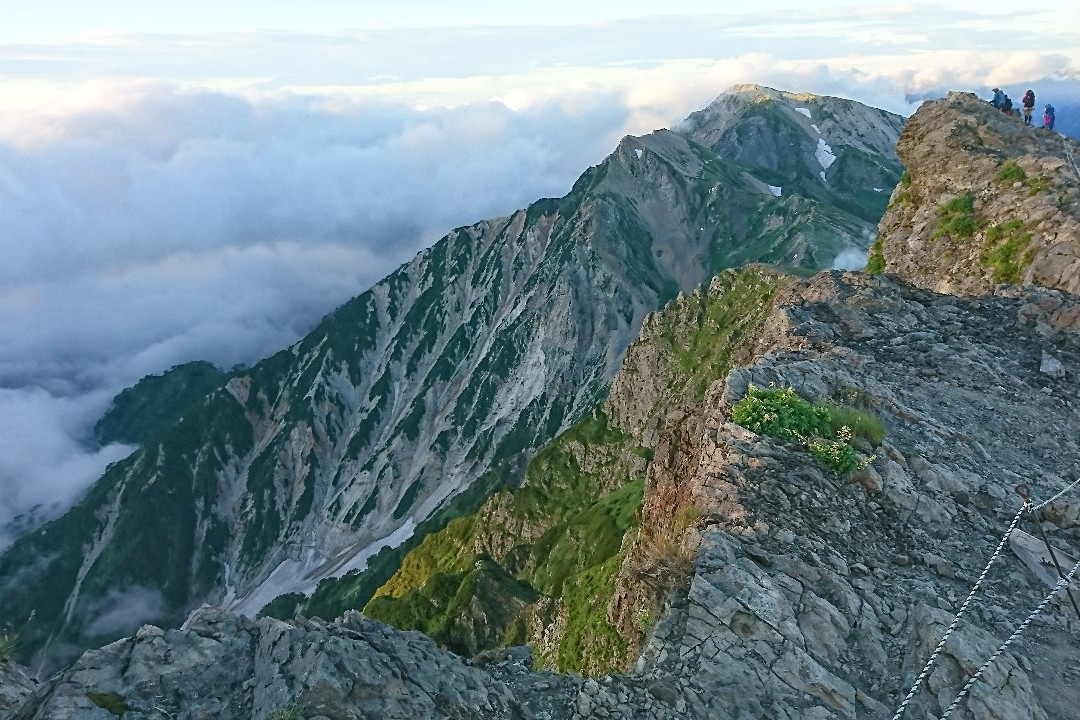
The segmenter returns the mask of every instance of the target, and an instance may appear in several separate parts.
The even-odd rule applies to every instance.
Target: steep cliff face
[[[350,575],[347,586],[327,586],[359,607],[396,567],[401,551],[453,517],[475,509],[494,488],[520,480],[530,453],[586,414],[602,396],[645,315],[682,291],[689,291],[723,268],[758,259],[806,272],[831,264],[843,250],[867,248],[874,224],[819,194],[774,193],[752,164],[726,160],[682,133],[663,131],[624,140],[610,157],[584,174],[567,197],[540,201],[514,214],[456,230],[370,290],[331,314],[301,342],[257,364],[154,429],[134,455],[110,468],[79,505],[57,521],[21,539],[0,558],[0,623],[25,624],[23,652],[37,651],[48,663],[71,657],[83,648],[119,636],[146,620],[174,626],[204,601],[251,615],[281,594],[310,595],[321,580]],[[869,114],[886,122],[882,133],[896,131],[890,116]]]
[[[400,569],[364,608],[364,613],[404,629],[421,629],[452,650],[471,656],[484,649],[525,641],[536,649],[538,660],[550,668],[596,675],[626,667],[636,656],[635,638],[612,623],[607,609],[615,592],[614,581],[640,528],[638,513],[656,439],[655,429],[670,409],[703,397],[707,386],[728,372],[772,307],[773,294],[790,279],[760,266],[722,273],[706,286],[646,318],[640,338],[631,346],[608,397],[593,414],[549,444],[532,460],[521,487],[496,493],[476,514],[454,520],[441,532],[431,535],[405,558]],[[504,594],[472,583],[476,572],[490,569],[491,562],[533,595],[510,612],[495,612],[512,604]],[[319,593],[301,607],[304,613],[332,617],[347,609],[347,603],[325,603]]]
[[[89,653],[25,704],[16,718],[95,717],[95,699],[108,698],[148,717],[266,717],[279,708],[293,708],[300,717],[358,718],[437,717],[883,718],[892,715],[1021,507],[1012,485],[1022,481],[1045,507],[1042,527],[1067,570],[1080,555],[1080,491],[1070,489],[1080,433],[1080,299],[1059,291],[1020,289],[996,297],[968,298],[938,295],[885,278],[831,272],[780,289],[766,320],[753,334],[750,363],[714,383],[692,410],[668,415],[649,473],[641,524],[665,528],[677,544],[697,549],[631,672],[591,680],[529,671],[526,652],[511,648],[470,662],[441,651],[424,638],[350,615],[339,623],[244,621],[216,611],[203,612],[185,631],[141,630],[135,637]],[[1053,598],[958,705],[951,718],[1000,720],[1067,718],[1079,700],[1075,668],[1080,629],[1067,598]],[[991,570],[904,717],[939,718],[968,678],[1041,602],[1049,588],[1008,546]],[[856,476],[838,474],[817,462],[802,443],[758,435],[731,422],[733,407],[752,386],[790,388],[805,400],[855,404],[878,416],[886,433],[877,445],[860,445],[862,457],[877,456]],[[688,522],[674,518],[684,506],[697,509]],[[205,671],[188,673],[197,656]]]
[[[913,284],[949,293],[977,294],[991,292],[997,283],[1032,284],[1080,292],[1080,142],[1042,129],[1025,127],[1017,117],[1007,117],[969,93],[950,93],[945,99],[924,103],[908,122],[896,150],[908,171],[893,193],[889,210],[881,220],[879,245],[872,251],[883,259],[885,272],[896,274]]]

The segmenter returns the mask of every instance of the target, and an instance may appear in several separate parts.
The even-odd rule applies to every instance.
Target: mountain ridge
[[[528,454],[582,416],[599,400],[646,313],[726,267],[756,259],[807,272],[832,262],[843,249],[868,247],[873,226],[855,215],[793,192],[779,198],[749,170],[676,133],[661,130],[643,138],[625,138],[607,160],[585,172],[565,198],[541,200],[516,213],[455,230],[381,282],[327,317],[305,339],[240,373],[153,435],[129,458],[115,465],[70,513],[18,541],[0,559],[0,590],[7,600],[0,622],[21,623],[34,611],[25,646],[60,656],[109,637],[87,637],[108,604],[152,595],[129,620],[178,624],[192,608],[206,601],[250,613],[284,592],[311,592],[320,580],[372,564],[393,567],[395,553],[381,549],[407,540],[417,527],[454,513],[452,497],[476,504],[494,488],[518,480]],[[813,170],[807,185],[823,185],[814,154],[818,139],[807,134],[793,180]],[[896,128],[896,117],[874,110],[884,127]]]

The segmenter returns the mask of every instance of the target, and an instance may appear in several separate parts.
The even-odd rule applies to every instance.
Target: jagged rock
[[[759,333],[757,362],[733,372],[710,392],[689,435],[680,430],[688,420],[668,428],[668,437],[682,437],[678,454],[657,452],[646,494],[643,525],[663,524],[672,513],[670,498],[689,497],[702,513],[701,546],[685,598],[673,604],[634,669],[647,676],[691,678],[706,709],[696,717],[888,717],[907,689],[1021,503],[1011,488],[1022,468],[1038,499],[1062,489],[1078,448],[1080,394],[1075,387],[1060,388],[1050,400],[1035,400],[1045,381],[1037,368],[1049,342],[1032,323],[1016,323],[1035,291],[970,300],[937,296],[890,281],[832,273],[793,288]],[[888,441],[876,450],[880,492],[816,466],[801,447],[754,435],[730,423],[730,409],[750,385],[793,387],[813,401],[857,395],[885,421]],[[1052,658],[1075,655],[1080,628],[1057,603],[1024,637],[952,717],[1053,717],[1061,695],[1080,701],[1074,686],[1057,672]],[[925,690],[919,693],[906,718],[938,717],[966,679],[1043,597],[1039,581],[1010,557],[994,572]],[[1080,360],[1080,335],[1058,334],[1053,351],[1070,373]],[[1050,440],[1062,452],[1045,455],[1035,438]],[[1056,540],[1075,550],[1075,538],[1058,530]],[[933,365],[933,376],[912,372]],[[973,502],[983,492],[993,500]]]
[[[1064,367],[1060,361],[1044,350],[1042,354],[1039,371],[1053,378],[1063,378],[1065,375]]]
[[[8,659],[0,659],[0,718],[9,717],[14,711],[34,690],[37,686],[37,682],[30,676],[26,669]]]
[[[883,718],[894,712],[1022,502],[1010,487],[1023,478],[1038,501],[1066,487],[1078,449],[1080,389],[1063,384],[1053,396],[1041,396],[1040,355],[1050,342],[1033,323],[1016,322],[1034,291],[971,299],[940,296],[886,279],[832,272],[789,286],[755,336],[756,360],[713,385],[702,402],[668,417],[651,469],[641,521],[698,547],[631,672],[590,679],[530,671],[511,651],[472,664],[441,650],[418,633],[403,633],[352,613],[338,623],[247,621],[216,610],[203,611],[186,631],[142,630],[133,638],[90,652],[32,697],[17,718],[100,718],[86,693],[115,693],[137,718],[214,716],[262,718],[293,703],[307,714],[333,718],[454,717],[526,718]],[[801,445],[762,437],[731,423],[729,411],[750,384],[801,387],[811,400],[858,397],[884,421],[888,439],[875,449],[880,491],[816,465]],[[1080,698],[1073,673],[1080,632],[1067,601],[1058,600],[995,663],[953,715],[957,720],[1067,717]],[[909,720],[939,717],[967,679],[1042,599],[1046,588],[1007,552],[997,564],[905,716]],[[1080,517],[1075,496],[1067,494],[1048,507],[1047,531],[1055,545],[1080,555],[1068,518]],[[1080,367],[1080,336],[1063,332],[1053,340],[1053,352],[1069,373]],[[685,525],[675,520],[689,503],[700,511],[698,519]],[[1048,437],[1061,451],[1047,456],[1034,441]],[[623,565],[646,545],[640,535]],[[933,377],[909,372],[933,363]]]

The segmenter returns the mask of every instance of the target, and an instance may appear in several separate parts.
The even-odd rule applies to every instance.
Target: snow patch
[[[782,186],[776,186],[768,185],[770,192],[776,197],[782,197]]]
[[[810,118],[812,117],[809,108],[795,108],[796,112],[804,115],[805,117]]]
[[[634,151],[637,158],[639,159],[641,158],[643,154],[643,150],[640,148],[635,148]]]
[[[819,127],[815,124],[811,124],[811,127],[819,134],[821,134],[821,131]]]
[[[828,169],[836,159],[836,157],[831,148],[822,138],[819,138],[817,147],[815,153],[817,159],[823,169]]]
[[[819,174],[820,177],[823,183],[826,181],[826,174],[824,171],[820,171]]]

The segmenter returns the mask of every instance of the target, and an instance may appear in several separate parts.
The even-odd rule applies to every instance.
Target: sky
[[[582,171],[601,160],[622,137],[672,125],[732,85],[745,82],[846,97],[907,115],[923,100],[956,88],[984,94],[997,84],[1018,97],[1026,86],[1062,107],[1080,98],[1080,9],[1067,2],[719,2],[715,0],[490,2],[280,0],[153,3],[142,0],[0,0],[0,388],[0,548],[21,527],[58,513],[130,447],[94,447],[88,432],[118,390],[181,362],[203,358],[225,369],[254,362],[297,340],[323,315],[362,291],[456,226],[512,212],[539,197],[563,195]]]

